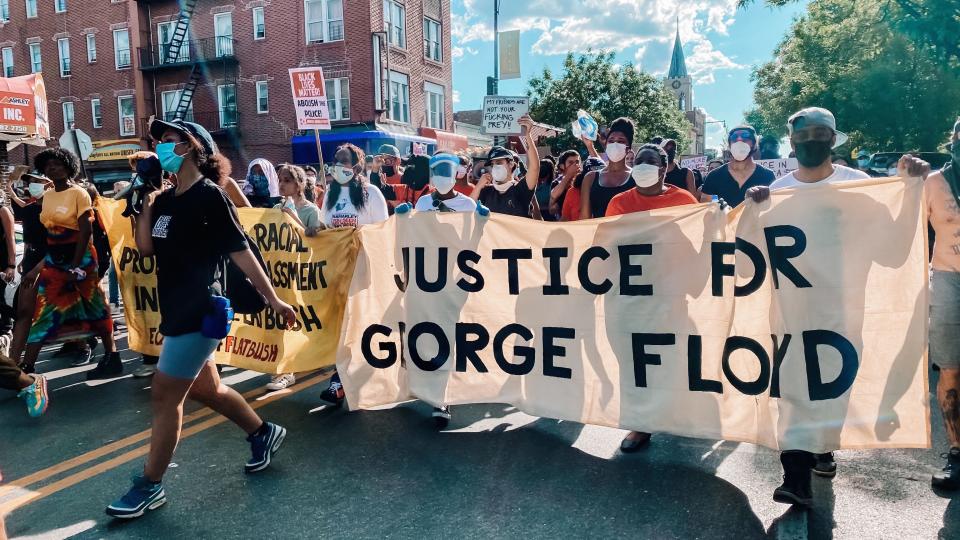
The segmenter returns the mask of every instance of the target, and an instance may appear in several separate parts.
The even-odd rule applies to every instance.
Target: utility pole
[[[494,74],[492,78],[488,80],[488,95],[499,95],[499,40],[498,23],[500,7],[500,0],[494,0]],[[495,145],[499,144],[498,137],[494,136],[493,143]]]

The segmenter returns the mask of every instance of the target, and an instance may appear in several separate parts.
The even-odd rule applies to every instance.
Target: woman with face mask
[[[668,156],[661,147],[653,144],[644,144],[637,153],[631,175],[635,183],[634,188],[613,197],[606,211],[606,216],[614,216],[663,208],[697,203],[696,199],[687,191],[665,183],[665,179],[668,162]],[[621,443],[621,451],[625,453],[635,452],[649,444],[651,434],[644,432],[630,432]]]
[[[248,474],[262,471],[270,465],[273,454],[283,442],[287,430],[278,425],[263,421],[239,393],[221,382],[211,358],[226,330],[220,318],[231,316],[220,308],[211,285],[224,258],[228,257],[245,275],[288,328],[296,322],[296,315],[292,307],[281,300],[249,247],[235,208],[217,184],[229,169],[229,162],[220,154],[210,134],[200,125],[180,120],[169,122],[154,120],[150,125],[150,134],[157,142],[156,151],[162,168],[177,177],[176,188],[150,192],[136,225],[135,237],[138,250],[143,257],[155,256],[157,287],[161,319],[160,330],[164,336],[158,369],[151,382],[153,418],[149,453],[141,475],[136,476],[129,491],[105,510],[108,515],[126,519],[138,517],[161,506],[166,500],[162,479],[171,461],[180,436],[185,398],[189,396],[228,418],[244,431],[251,446],[252,457],[243,467]]]
[[[602,217],[606,214],[607,206],[613,197],[632,189],[635,185],[631,175],[631,170],[626,163],[627,154],[633,143],[635,128],[634,122],[630,118],[621,117],[612,122],[607,135],[605,152],[608,160],[606,167],[598,172],[586,175],[580,193],[581,198],[580,219],[586,219]]]
[[[487,172],[481,176],[470,197],[494,213],[500,213],[522,217],[528,217],[538,180],[540,167],[540,158],[532,135],[533,121],[529,115],[525,115],[519,119],[520,126],[524,129],[529,167],[523,180],[519,180],[519,164],[514,153],[504,147],[494,146],[488,154],[485,166]]]
[[[666,178],[666,183],[685,189],[692,194],[698,194],[698,188],[695,176],[691,170],[680,166],[676,159],[678,150],[676,141],[671,139],[667,139],[662,142],[662,146],[667,154],[668,158],[668,168]]]
[[[433,189],[430,195],[423,196],[418,199],[414,209],[418,211],[466,212],[476,211],[477,203],[467,196],[455,189],[461,165],[460,159],[455,155],[447,153],[439,153],[430,158],[430,184]]]
[[[728,135],[728,141],[731,157],[731,162],[722,165],[709,173],[705,179],[701,191],[701,201],[709,201],[712,196],[717,196],[733,207],[737,206],[742,203],[749,189],[758,186],[769,186],[775,179],[773,172],[753,162],[752,154],[757,144],[757,136],[753,126],[745,125],[733,128]]]
[[[42,263],[38,264],[29,277],[37,279],[37,300],[28,337],[23,371],[32,372],[41,348],[45,343],[73,341],[91,336],[99,337],[104,345],[105,355],[96,368],[86,373],[89,380],[119,375],[123,369],[119,354],[115,351],[112,319],[107,300],[99,284],[97,251],[91,243],[93,211],[91,199],[87,191],[71,182],[79,174],[80,166],[78,158],[68,150],[57,148],[42,151],[34,158],[34,167],[52,180],[53,188],[45,192],[42,199],[40,219],[47,232],[47,251]]]
[[[454,186],[455,191],[468,197],[472,194],[474,187],[470,182],[470,174],[472,170],[472,161],[467,155],[459,155],[459,164],[456,173],[456,182]]]
[[[246,182],[244,193],[248,198],[252,206],[257,207],[272,208],[280,201],[279,182],[273,165],[266,159],[259,158],[251,161],[248,167]]]

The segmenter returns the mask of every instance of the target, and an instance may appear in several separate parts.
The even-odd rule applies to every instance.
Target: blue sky
[[[744,111],[752,105],[752,84],[749,77],[753,68],[771,59],[773,51],[788,29],[794,17],[804,11],[807,0],[799,2],[786,8],[768,8],[759,0],[746,9],[736,9],[736,0],[551,0],[502,0],[499,30],[521,29],[521,80],[500,81],[500,95],[521,95],[525,93],[527,79],[548,66],[557,74],[567,51],[584,52],[589,48],[615,51],[618,63],[633,62],[647,72],[662,77],[668,68],[678,17],[688,70],[694,78],[695,105],[706,110],[709,120],[725,120],[729,128],[742,121]],[[454,110],[479,109],[486,90],[486,78],[493,70],[493,0],[453,0]],[[711,123],[708,127],[708,147],[715,147],[722,139],[723,127]]]

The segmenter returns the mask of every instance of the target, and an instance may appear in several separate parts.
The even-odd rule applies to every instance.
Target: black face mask
[[[383,165],[381,168],[381,172],[382,172],[384,176],[389,177],[394,176],[396,171],[394,166],[387,165]]]
[[[831,142],[809,141],[804,143],[796,144],[795,149],[797,159],[800,165],[809,168],[819,166],[829,159],[831,155]]]

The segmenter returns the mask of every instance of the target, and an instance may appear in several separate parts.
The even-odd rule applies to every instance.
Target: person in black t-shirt
[[[620,193],[627,191],[635,187],[635,183],[631,177],[631,168],[626,165],[627,152],[632,146],[634,139],[635,125],[632,119],[621,117],[611,123],[606,139],[605,151],[608,161],[606,167],[600,171],[586,175],[581,188],[581,207],[579,219],[586,219],[604,217],[609,203],[612,198]]]
[[[133,487],[123,497],[106,508],[107,515],[132,519],[163,504],[165,496],[161,481],[176,448],[182,422],[184,399],[189,396],[229,418],[247,433],[253,456],[244,467],[249,474],[269,467],[272,455],[282,443],[287,431],[280,426],[262,420],[238,392],[222,383],[211,360],[224,332],[204,323],[204,316],[223,317],[223,312],[217,312],[211,287],[217,268],[227,256],[250,280],[289,328],[296,322],[295,310],[278,297],[248,245],[235,208],[216,182],[229,173],[229,162],[219,154],[211,135],[200,125],[180,120],[169,122],[154,120],[150,126],[150,135],[159,142],[156,149],[162,168],[176,176],[176,188],[149,194],[135,231],[136,245],[142,257],[156,257],[157,287],[161,318],[160,330],[164,337],[159,365],[152,381],[153,426],[149,454],[142,475],[135,478]]]
[[[757,145],[757,134],[752,126],[745,125],[733,128],[728,135],[728,141],[732,158],[730,162],[719,167],[708,174],[701,189],[702,194],[709,196],[715,195],[722,199],[731,207],[735,207],[742,203],[749,189],[756,186],[769,186],[775,179],[773,172],[755,163],[752,156]],[[700,197],[701,200],[709,200],[709,197]]]
[[[665,139],[661,146],[666,151],[668,158],[668,166],[665,183],[673,185],[686,190],[695,196],[699,187],[696,182],[696,177],[690,169],[681,167],[676,160],[677,148],[677,142],[671,139]]]
[[[487,172],[481,176],[470,196],[473,200],[487,207],[491,212],[526,217],[530,216],[530,208],[538,181],[540,168],[540,158],[532,133],[533,122],[529,115],[525,115],[518,120],[524,131],[529,166],[524,179],[518,180],[521,165],[515,154],[509,150],[500,146],[492,147],[486,159]]]

